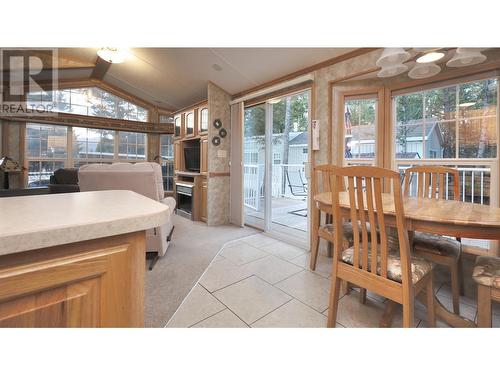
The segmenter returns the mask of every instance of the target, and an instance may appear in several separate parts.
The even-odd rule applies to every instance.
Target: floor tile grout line
[[[202,274],[195,283],[188,293],[184,298],[181,303],[177,308],[170,318],[166,323],[163,328],[167,328],[168,325],[185,302],[192,292],[195,287],[207,272],[221,252],[227,245],[241,240],[245,238],[257,235],[259,234],[253,234],[251,235],[245,236],[237,239],[231,240],[223,244],[221,248],[219,250],[215,255]]]
[[[261,317],[251,323],[250,326],[254,324],[278,309],[292,301],[295,298],[291,297],[293,298],[285,302],[271,311],[267,313]],[[252,328],[254,328],[253,326]]]
[[[197,282],[201,285],[210,293],[212,294],[217,292],[234,285],[240,282],[250,278],[251,277],[257,275],[252,274],[250,275],[245,277],[239,280],[233,282],[224,286],[214,290],[215,291],[210,292],[201,282]]]
[[[223,305],[236,316],[246,325],[247,325],[247,327],[251,328],[249,324],[247,322],[228,306],[218,298],[214,294],[209,292],[213,297]],[[206,290],[205,287],[204,289]],[[241,281],[243,281],[242,279]],[[208,293],[208,290],[207,291]]]
[[[294,297],[292,297],[292,299],[286,302],[280,306],[266,314],[252,323],[253,324],[254,324],[267,316],[273,312],[277,310],[287,304],[293,302],[291,301],[295,301],[304,306],[309,308],[315,312],[321,315],[324,315],[305,303]],[[317,327],[320,328],[324,328],[322,327]]]

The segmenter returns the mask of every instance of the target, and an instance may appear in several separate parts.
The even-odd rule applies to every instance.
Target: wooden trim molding
[[[208,174],[209,178],[216,177],[228,177],[230,176],[230,172],[209,172]]]
[[[249,100],[244,102],[245,107],[252,106],[262,103],[270,99],[274,99],[280,97],[288,96],[292,94],[297,93],[311,89],[313,81],[309,80],[310,81],[303,82],[286,88],[269,93]]]
[[[0,116],[0,120],[22,122],[44,123],[49,124],[69,126],[77,126],[91,128],[108,129],[122,131],[129,131],[145,133],[150,133],[173,134],[173,124],[163,124],[148,122],[144,122],[97,117],[81,115],[61,113],[59,113],[52,116]]]
[[[208,99],[205,99],[205,100],[195,103],[180,109],[175,111],[176,112],[171,112],[173,116],[177,116],[184,112],[191,111],[198,107],[205,106],[209,105],[208,104]]]
[[[233,95],[232,98],[234,100],[244,96],[255,91],[263,89],[292,79],[312,72],[323,68],[328,66],[333,65],[345,60],[353,58],[376,50],[380,48],[359,48],[347,53],[324,61],[319,63],[296,71],[285,75],[268,82],[261,84],[246,90],[240,92]]]

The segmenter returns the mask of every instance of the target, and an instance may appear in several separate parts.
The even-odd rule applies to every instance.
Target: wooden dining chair
[[[333,230],[331,218],[332,216],[332,210],[330,206],[318,203],[318,211],[312,218],[312,224],[317,234],[313,237],[311,246],[310,269],[315,271],[319,249],[320,239],[328,241],[329,249],[333,243]],[[313,187],[314,196],[320,193],[331,192],[330,179],[331,172],[332,173],[340,168],[336,166],[326,164],[317,166],[314,169],[314,180]],[[325,220],[321,220],[323,216]]]
[[[449,268],[451,276],[451,286],[453,306],[454,313],[459,314],[460,310],[459,304],[460,296],[463,292],[463,284],[461,254],[461,243],[459,238],[455,239],[438,235],[420,232],[415,232],[413,236],[412,244],[415,254],[435,263]],[[439,166],[420,165],[406,169],[405,174],[405,196],[413,196],[434,199],[446,199],[452,195],[455,200],[460,200],[459,189],[459,173],[457,169]],[[411,182],[413,178],[417,178],[416,183],[415,195],[411,193],[412,187]],[[449,177],[452,177],[452,185],[449,184]],[[448,187],[452,187],[452,191],[447,191]]]
[[[479,256],[476,260],[475,266],[473,272],[473,278],[477,285],[477,326],[483,328],[492,327],[492,301],[500,302],[500,257],[483,256]]]
[[[403,327],[412,327],[414,322],[414,300],[420,291],[425,290],[426,294],[428,326],[435,327],[435,320],[432,275],[432,263],[426,260],[411,257],[400,182],[400,176],[397,172],[377,167],[355,166],[332,171],[330,178],[332,189],[332,210],[335,238],[331,288],[329,302],[328,327],[334,327],[336,323],[340,282],[346,281],[372,291],[403,306]],[[341,228],[346,215],[353,223],[354,245],[344,250],[342,246]],[[388,240],[388,227],[396,227],[399,240],[399,248],[394,251],[389,251]],[[392,185],[392,193],[382,194],[383,186],[388,187]],[[347,177],[347,192],[342,192],[342,180]],[[365,192],[353,187],[362,185],[364,180]],[[367,231],[368,222],[372,230],[370,236]],[[385,213],[391,211],[390,215]]]

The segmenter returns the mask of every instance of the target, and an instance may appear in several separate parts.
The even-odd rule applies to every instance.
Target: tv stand
[[[177,172],[177,176],[175,182],[175,193],[178,204],[177,213],[182,216],[190,219],[194,221],[201,220],[205,220],[207,216],[203,216],[202,197],[203,180],[207,180],[200,173],[185,171]]]

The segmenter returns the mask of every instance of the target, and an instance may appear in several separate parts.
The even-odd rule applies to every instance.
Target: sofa
[[[171,197],[164,197],[163,180],[161,168],[160,164],[149,162],[140,162],[135,164],[129,163],[97,164],[90,164],[79,167],[78,176],[80,191],[84,192],[89,191],[112,190],[130,190],[154,200],[163,203],[169,207],[169,215],[166,223],[160,227],[151,229],[146,232],[147,248],[147,252],[155,252],[159,256],[164,256],[169,246],[174,227],[172,221],[172,215],[175,209],[176,203],[175,199]]]
[[[78,168],[60,168],[55,171],[50,177],[49,186],[48,184],[50,194],[61,193],[66,193],[79,192],[80,190],[78,183]]]

